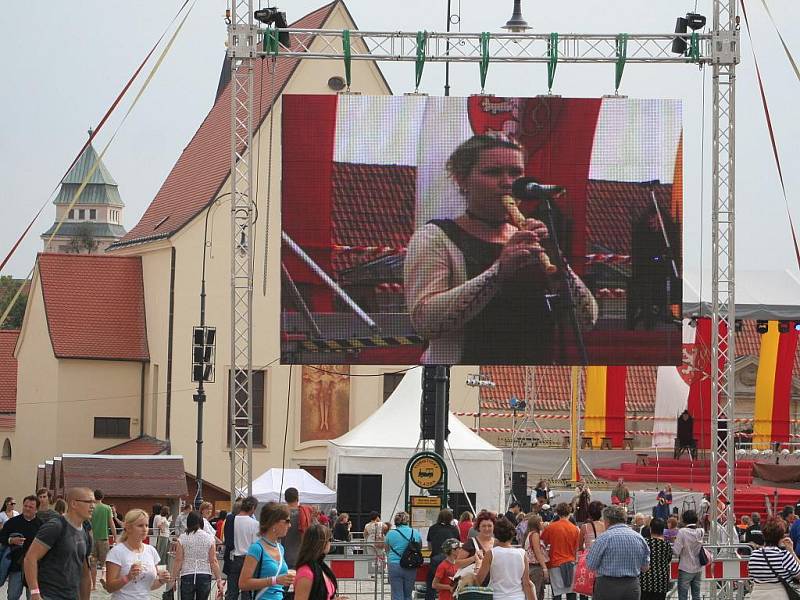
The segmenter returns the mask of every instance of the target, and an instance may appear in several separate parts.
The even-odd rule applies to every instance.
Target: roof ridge
[[[171,237],[209,206],[214,200],[230,173],[230,156],[221,152],[215,161],[209,158],[209,149],[217,144],[221,139],[230,140],[230,103],[231,85],[229,81],[223,92],[217,95],[210,109],[175,162],[155,195],[136,225],[119,240],[110,245],[111,250]],[[275,68],[275,85],[271,99],[266,92],[259,106],[253,109],[254,133],[258,132],[299,65],[301,60],[283,56]],[[289,27],[315,29],[324,27],[336,6],[344,4],[342,0],[333,0],[293,22]],[[255,85],[266,76],[266,60],[255,69]],[[194,203],[185,202],[187,186],[194,186],[193,193],[188,196],[199,199]],[[165,216],[172,217],[163,226],[163,231],[155,231],[156,223],[162,223]],[[195,169],[205,167],[199,176]]]

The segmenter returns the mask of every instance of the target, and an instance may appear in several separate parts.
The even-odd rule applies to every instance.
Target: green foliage
[[[0,317],[4,313],[16,294],[19,287],[26,283],[26,280],[15,279],[10,276],[0,276]],[[10,312],[0,328],[5,329],[19,329],[21,326],[27,302],[28,294],[23,291],[19,296]]]

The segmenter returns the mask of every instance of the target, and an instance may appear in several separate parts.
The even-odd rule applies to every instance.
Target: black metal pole
[[[434,441],[434,450],[444,461],[444,446],[448,422],[448,413],[447,400],[449,388],[449,378],[447,366],[437,365],[435,378],[436,400],[435,426]]]
[[[196,483],[197,489],[193,504],[198,511],[203,501],[202,489],[203,477],[202,469],[203,465],[202,457],[203,441],[203,412],[206,399],[203,380],[205,374],[203,369],[199,378],[197,392],[193,397],[197,405],[197,426],[196,449]],[[203,252],[201,276],[200,307],[200,328],[205,328],[206,284],[205,280],[207,245],[208,219],[214,203],[213,201],[206,209],[203,246]],[[203,332],[205,344],[205,331],[204,334]]]
[[[445,60],[445,75],[444,96],[449,96],[450,87],[449,82],[449,61]],[[448,0],[447,5],[447,15],[446,32],[450,33],[451,17],[451,0]],[[449,52],[450,46],[449,38],[447,38],[446,47],[446,56],[449,56]]]

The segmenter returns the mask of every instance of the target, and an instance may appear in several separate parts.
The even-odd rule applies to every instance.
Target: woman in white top
[[[788,595],[781,581],[788,581],[800,579],[800,565],[794,552],[791,539],[786,536],[786,530],[782,521],[773,517],[767,520],[762,527],[765,545],[761,548],[754,550],[749,559],[749,574],[753,584],[753,590],[749,598],[756,600],[788,600]]]
[[[172,568],[172,575],[176,582],[180,576],[180,596],[182,600],[207,600],[210,594],[212,573],[216,581],[217,587],[217,597],[221,597],[223,592],[223,585],[215,547],[214,538],[202,528],[204,520],[200,513],[192,510],[187,517],[187,530],[177,539],[175,559]]]
[[[124,529],[117,544],[109,551],[106,561],[106,579],[101,582],[113,600],[149,600],[151,591],[170,581],[170,573],[165,569],[158,571],[159,556],[154,548],[143,541],[148,533],[148,514],[142,509],[131,509],[124,517]]]
[[[209,519],[213,513],[213,505],[209,502],[202,502],[200,506],[199,512],[203,520],[202,530],[206,533],[210,535],[216,544],[222,544],[222,541],[217,537],[215,528],[210,524]]]
[[[7,497],[3,503],[2,508],[0,511],[0,530],[5,523],[9,519],[20,514],[20,513],[15,510],[14,511],[15,501],[13,497]]]
[[[529,574],[528,560],[523,549],[510,547],[515,534],[515,530],[512,524],[505,518],[499,518],[494,527],[494,533],[497,543],[495,547],[486,551],[476,578],[477,581],[483,581],[488,574],[494,597],[506,600],[537,600]]]
[[[170,511],[168,506],[162,506],[160,515],[155,515],[153,522],[153,527],[156,538],[156,548],[160,557],[160,564],[167,564],[169,545],[170,515]]]

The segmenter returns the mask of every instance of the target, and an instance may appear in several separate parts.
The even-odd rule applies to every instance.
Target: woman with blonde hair
[[[170,573],[166,570],[158,571],[159,557],[158,552],[151,546],[143,542],[148,533],[148,513],[140,509],[132,509],[126,513],[124,520],[124,528],[117,544],[109,551],[106,561],[106,579],[100,581],[113,600],[149,600],[151,591],[170,581]]]
[[[249,547],[241,572],[238,586],[241,591],[262,590],[255,596],[260,600],[283,600],[283,586],[291,586],[295,580],[295,571],[289,569],[285,559],[285,549],[279,540],[285,537],[291,526],[290,512],[287,505],[270,501],[261,510],[259,522],[260,538]],[[256,572],[259,566],[261,571]]]

